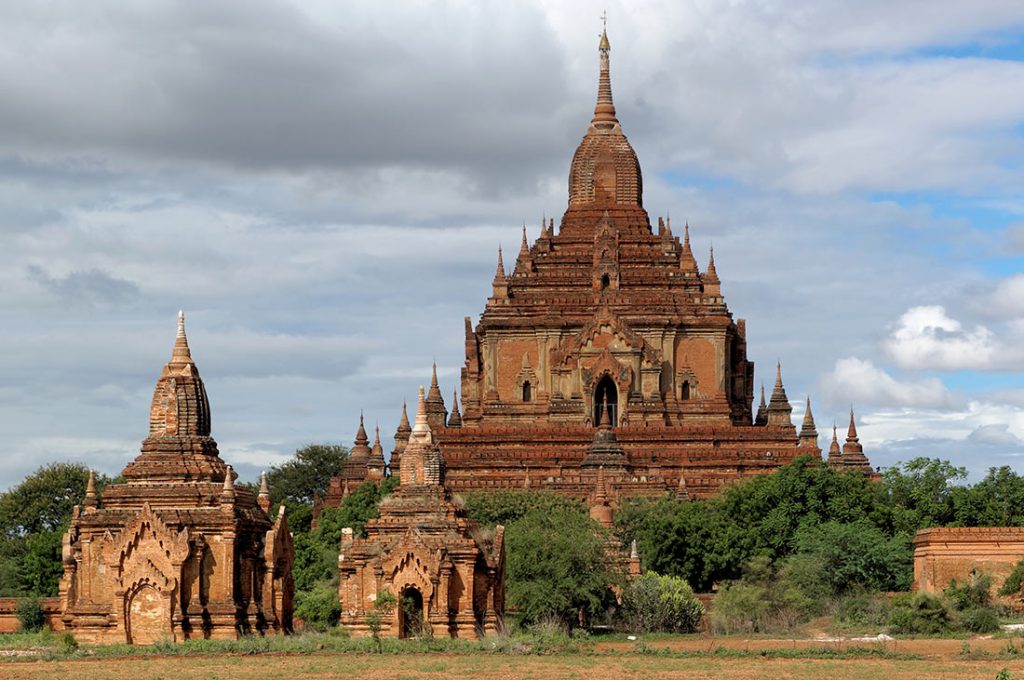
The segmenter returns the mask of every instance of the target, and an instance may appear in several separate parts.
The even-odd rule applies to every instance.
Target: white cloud
[[[990,424],[980,426],[970,433],[967,437],[968,442],[1002,446],[1014,446],[1022,443],[1022,439],[1009,431],[1009,425],[1005,424]]]
[[[1024,317],[1024,274],[1017,274],[1003,279],[998,282],[991,293],[990,300],[993,310],[997,313],[1019,317]]]
[[[882,344],[887,354],[902,368],[926,370],[957,370],[966,369],[987,370],[995,368],[1006,359],[999,354],[1001,349],[993,333],[988,328],[979,325],[966,330],[960,322],[950,317],[942,305],[910,307],[900,318],[889,337]]]
[[[898,381],[871,361],[852,357],[836,360],[834,369],[824,380],[825,392],[835,401],[845,399],[855,404],[868,404],[875,407],[889,407],[893,406],[944,409],[953,407],[958,401],[937,378],[928,378],[918,381]]]

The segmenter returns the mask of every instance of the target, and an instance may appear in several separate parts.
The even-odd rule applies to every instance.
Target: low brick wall
[[[972,572],[983,573],[992,576],[993,594],[997,591],[1018,562],[1024,558],[1024,527],[936,527],[918,531],[914,540],[914,589],[921,592],[943,592],[953,578],[960,582],[969,578]]]
[[[20,625],[16,613],[17,604],[21,598],[0,598],[0,633],[11,633],[20,631]],[[53,598],[42,598],[41,602],[47,627],[55,631],[63,631],[64,627],[61,618],[60,599],[55,597]]]

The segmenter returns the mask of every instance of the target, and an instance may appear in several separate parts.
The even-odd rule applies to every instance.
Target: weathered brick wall
[[[969,578],[972,571],[991,575],[993,579],[993,593],[997,591],[1019,560],[1024,559],[1024,527],[937,527],[918,531],[914,540],[914,587],[917,591],[938,593],[947,588],[952,578],[961,581]]]
[[[12,633],[20,631],[20,624],[17,618],[16,611],[19,598],[0,598],[0,633]],[[60,602],[59,598],[43,598],[41,602],[46,623],[50,630],[57,631],[64,631],[64,626],[61,618]]]

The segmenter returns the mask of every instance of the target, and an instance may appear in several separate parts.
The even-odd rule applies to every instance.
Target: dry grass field
[[[611,637],[541,653],[525,653],[513,645],[498,650],[473,643],[451,645],[446,642],[417,647],[393,642],[382,654],[369,653],[367,645],[330,636],[300,636],[289,640],[275,639],[210,648],[169,645],[163,648],[99,647],[59,651],[52,636],[2,636],[0,647],[0,678],[79,678],[125,680],[216,678],[226,680],[258,677],[262,680],[348,677],[381,679],[420,678],[484,678],[488,680],[570,678],[622,680],[634,678],[724,678],[781,680],[792,679],[823,680],[834,678],[873,679],[981,678],[993,680],[1004,668],[1014,680],[1024,680],[1024,641],[1002,637],[962,639],[898,639],[876,643],[832,642],[810,639],[745,639],[738,637],[652,636],[639,643]]]
[[[1024,661],[974,660],[939,658],[914,660],[904,659],[866,658],[833,659],[744,657],[740,658],[678,658],[633,654],[564,654],[548,656],[470,655],[434,654],[385,655],[321,654],[307,655],[158,657],[90,660],[11,662],[0,664],[0,677],[45,680],[56,678],[79,678],[120,680],[260,678],[266,680],[352,677],[384,680],[416,678],[556,679],[621,680],[636,678],[717,678],[783,680],[823,680],[832,678],[909,680],[993,678],[1004,668],[1016,679],[1024,677]]]

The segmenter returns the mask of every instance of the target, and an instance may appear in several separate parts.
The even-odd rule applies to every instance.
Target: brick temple
[[[60,584],[61,624],[83,642],[149,644],[164,639],[172,641],[199,638],[236,638],[243,635],[289,632],[292,626],[293,548],[283,505],[274,519],[270,515],[270,497],[265,476],[257,493],[233,484],[237,475],[219,456],[217,444],[211,435],[211,419],[206,390],[188,346],[183,315],[179,315],[178,331],[171,357],[156,384],[150,412],[150,430],[139,455],[121,472],[125,483],[108,485],[100,498],[90,477],[83,506],[75,506],[68,532],[63,536],[63,577]]]
[[[379,517],[366,522],[367,538],[356,538],[350,528],[343,529],[339,559],[339,598],[341,606],[340,624],[357,636],[369,635],[367,617],[379,592],[388,591],[401,603],[385,613],[380,631],[385,636],[406,638],[424,636],[475,638],[497,632],[504,613],[504,528],[500,526],[487,533],[466,517],[465,509],[452,502],[450,491],[445,488],[445,463],[428,423],[423,388],[420,388],[417,416],[401,460],[400,484],[395,492],[381,500]]]
[[[775,366],[774,387],[766,401],[763,384],[755,413],[754,363],[747,359],[747,331],[744,319],[735,319],[727,306],[712,249],[702,270],[692,249],[688,224],[678,236],[667,219],[658,218],[654,227],[644,206],[641,165],[618,120],[611,90],[608,36],[601,34],[598,91],[593,117],[569,167],[567,208],[557,228],[553,220],[542,222],[537,238],[530,242],[524,225],[521,247],[510,272],[500,249],[491,293],[478,324],[465,317],[465,363],[461,373],[461,410],[456,394],[448,411],[434,371],[426,403],[428,420],[447,464],[446,486],[456,491],[514,488],[550,489],[583,499],[592,493],[601,466],[609,496],[670,494],[703,499],[733,480],[768,472],[800,455],[821,456],[809,398],[799,432],[794,424],[780,366]],[[859,443],[851,414],[850,434],[842,450],[836,441],[829,463],[870,474],[872,468]],[[334,506],[354,482],[372,477],[366,463],[337,480],[326,502]],[[409,426],[404,409],[390,468],[397,473]]]

